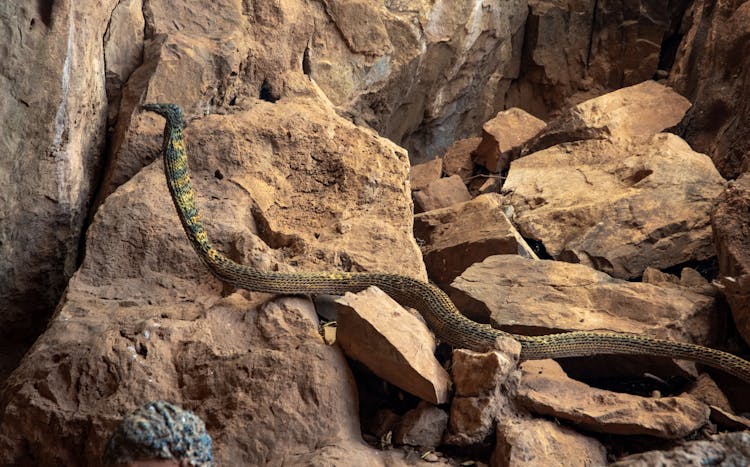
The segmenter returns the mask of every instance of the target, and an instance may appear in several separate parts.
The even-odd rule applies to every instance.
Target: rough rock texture
[[[450,377],[434,356],[436,345],[435,339],[429,329],[420,318],[410,313],[378,288],[371,287],[356,294],[348,293],[337,301],[337,341],[348,356],[361,362],[373,372],[385,380],[426,401],[436,404],[447,403],[450,387]]]
[[[469,182],[474,171],[474,164],[472,160],[472,153],[481,142],[481,138],[476,137],[472,138],[462,139],[457,141],[451,145],[443,156],[444,171],[448,176],[455,175],[460,176],[465,184]]]
[[[679,123],[690,106],[690,102],[669,87],[654,81],[650,80],[587,100],[563,112],[561,116],[552,122],[524,148],[525,153],[540,151],[561,143],[590,139],[604,139],[629,140],[648,139],[652,136]]]
[[[415,211],[424,212],[447,207],[459,203],[465,202],[471,200],[471,196],[460,176],[456,175],[451,176],[439,179],[431,183],[423,190],[414,192]]]
[[[32,339],[42,330],[76,265],[81,236],[88,211],[105,137],[106,105],[104,82],[104,60],[100,52],[109,14],[116,4],[116,0],[82,1],[34,2],[3,1],[0,8],[0,123],[0,228],[0,341],[11,346],[3,349],[0,367],[0,381],[5,377],[5,364],[13,365],[28,347]]]
[[[210,276],[186,240],[168,194],[160,160],[146,168],[106,199],[89,227],[84,263],[69,284],[65,300],[47,329],[8,380],[0,411],[0,464],[65,465],[97,465],[105,441],[120,416],[150,399],[167,399],[201,415],[217,445],[217,461],[224,465],[249,465],[287,461],[334,462],[325,459],[339,455],[342,466],[380,461],[359,439],[354,387],[342,353],[322,343],[311,303],[301,299],[268,300],[254,295],[235,294]],[[185,133],[199,206],[215,245],[235,260],[268,269],[366,269],[396,271],[424,278],[420,254],[412,238],[409,194],[405,181],[409,163],[403,151],[344,120],[318,100],[302,98],[275,103],[257,102],[252,111],[226,116],[211,116],[192,123]],[[323,153],[328,157],[316,161],[311,155]],[[357,220],[349,213],[356,206]],[[152,140],[155,152],[161,142]]]
[[[394,435],[394,441],[400,444],[404,444],[426,448],[436,448],[441,442],[443,433],[447,427],[448,421],[448,414],[440,408],[431,405],[423,401],[416,408],[409,411],[402,418],[399,426]]]
[[[460,309],[477,322],[487,322],[507,330],[524,334],[534,334],[574,330],[605,330],[643,334],[667,339],[705,344],[709,343],[714,329],[712,317],[715,312],[714,298],[680,288],[668,288],[616,279],[586,266],[546,260],[533,260],[514,255],[496,255],[470,267],[452,283],[448,294]]]
[[[750,3],[744,0],[697,0],[682,21],[688,28],[681,44],[669,80],[676,90],[690,99],[694,104],[680,126],[681,134],[696,150],[708,154],[724,177],[733,178],[750,169],[750,64],[744,57],[750,55]]]
[[[567,376],[556,362],[552,360],[525,361],[521,366],[522,374],[516,399],[523,406],[536,413],[570,421],[575,425],[592,431],[624,435],[647,435],[671,439],[681,438],[698,429],[708,422],[710,411],[708,406],[687,395],[675,397],[649,398],[597,389],[572,379]]]
[[[716,244],[717,254],[719,262],[719,281],[725,296],[731,308],[735,323],[740,333],[746,341],[750,344],[750,174],[746,174],[729,184],[726,190],[719,198],[712,214],[712,223]]]
[[[482,128],[482,139],[474,153],[474,162],[483,166],[490,171],[497,173],[507,170],[511,161],[518,157],[524,144],[536,136],[546,126],[545,122],[518,108],[512,108],[498,113],[494,118],[486,122]]]
[[[508,419],[497,422],[497,439],[490,463],[490,467],[534,467],[538,466],[553,467],[597,467],[607,465],[606,451],[603,445],[594,439],[550,421],[539,419]]]
[[[443,162],[442,158],[437,158],[430,161],[411,166],[409,174],[409,178],[410,186],[412,191],[417,191],[426,189],[430,184],[441,178],[443,170]]]
[[[492,432],[496,421],[516,416],[510,397],[515,391],[519,374],[516,367],[520,353],[520,344],[512,339],[505,339],[503,351],[480,353],[459,349],[454,351],[452,372],[456,387],[456,394],[451,403],[449,430],[445,438],[446,443],[461,446],[473,445],[484,442]]]
[[[548,253],[557,259],[585,264],[620,278],[638,278],[647,267],[664,268],[692,260],[707,259],[715,254],[709,215],[716,197],[723,191],[725,183],[707,156],[695,152],[680,138],[672,134],[662,133],[643,141],[591,140],[561,144],[514,161],[502,191],[515,212],[513,221],[523,236],[542,241]]]
[[[493,193],[480,196],[470,201],[418,214],[414,217],[414,236],[422,246],[423,257],[430,279],[442,287],[449,284],[468,267],[483,260],[488,256],[502,254],[517,254],[525,251],[521,245],[526,243],[506,217],[502,209],[502,197],[498,194]]]
[[[731,406],[727,398],[711,377],[707,374],[703,373],[694,381],[688,389],[687,392],[690,396],[710,406],[715,406],[726,411],[731,412],[732,410]]]
[[[666,466],[671,467],[695,465],[718,465],[730,467],[747,465],[750,454],[750,431],[730,433],[724,433],[712,436],[710,440],[693,441],[687,442],[669,451],[650,451],[625,457],[610,465],[610,467],[635,467]]]

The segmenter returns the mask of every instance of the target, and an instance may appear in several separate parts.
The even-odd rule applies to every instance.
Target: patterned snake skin
[[[161,115],[166,119],[163,150],[165,173],[171,196],[186,234],[197,253],[213,274],[223,281],[237,287],[253,291],[280,294],[340,294],[360,291],[370,286],[378,287],[402,304],[419,310],[428,325],[441,340],[455,347],[483,351],[496,348],[496,338],[512,337],[522,345],[521,358],[525,360],[606,354],[637,354],[690,360],[721,369],[750,383],[750,362],[728,353],[692,344],[668,341],[639,335],[604,332],[579,331],[534,337],[510,334],[470,320],[461,314],[443,291],[432,285],[401,275],[379,273],[313,272],[284,273],[263,271],[233,262],[213,247],[201,222],[189,176],[187,157],[182,134],[184,123],[181,109],[173,104],[146,104],[143,108]]]

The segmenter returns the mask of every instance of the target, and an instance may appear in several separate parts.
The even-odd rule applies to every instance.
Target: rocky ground
[[[750,458],[750,403],[747,384],[715,370],[663,358],[609,356],[518,362],[519,344],[509,339],[487,354],[452,348],[436,340],[422,319],[375,288],[341,297],[272,296],[234,289],[213,278],[191,250],[175,214],[158,160],[163,120],[140,110],[142,102],[172,101],[184,107],[189,123],[185,136],[199,205],[214,243],[233,260],[269,270],[389,271],[436,283],[469,318],[512,332],[534,335],[573,330],[620,331],[716,347],[750,358],[750,323],[750,111],[750,2],[738,0],[637,1],[632,6],[609,0],[480,2],[472,1],[268,1],[65,0],[34,5],[13,1],[0,5],[0,122],[0,312],[1,333],[0,465],[99,465],[106,440],[121,417],[150,399],[164,399],[192,410],[206,421],[219,465],[666,465],[746,465]]]

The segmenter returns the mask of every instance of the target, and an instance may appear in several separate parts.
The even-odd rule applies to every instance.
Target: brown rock
[[[681,438],[703,426],[708,420],[710,412],[708,406],[686,395],[675,397],[649,398],[597,389],[569,378],[555,361],[550,360],[527,361],[521,365],[522,375],[516,400],[534,413],[551,416],[569,421],[588,430],[599,432],[626,435],[647,435],[670,439]]]
[[[430,279],[439,285],[447,285],[471,265],[484,259],[488,256],[499,254],[515,254],[524,251],[525,242],[503,213],[502,198],[499,194],[494,193],[480,196],[470,201],[456,204],[440,209],[434,209],[414,216],[414,234],[417,240],[422,246],[423,257]]]
[[[424,212],[436,209],[444,208],[452,205],[470,200],[471,196],[463,182],[458,175],[453,175],[449,177],[439,179],[431,183],[423,190],[414,192],[415,209],[419,212]]]
[[[559,144],[583,140],[608,138],[618,140],[650,139],[654,135],[679,123],[690,106],[690,102],[670,88],[654,81],[648,80],[636,85],[621,89],[583,102],[567,110],[558,118],[552,122],[524,148],[524,153],[528,154],[546,149]]]
[[[732,412],[732,409],[728,399],[714,381],[708,374],[703,373],[699,375],[697,379],[691,384],[687,391],[688,394],[694,398],[710,406],[715,406],[728,412]]]
[[[720,407],[714,406],[710,406],[711,413],[710,418],[711,421],[721,428],[729,430],[750,430],[750,419],[740,416],[735,415],[732,411],[728,411]]]
[[[460,176],[464,183],[468,183],[474,171],[474,164],[472,160],[472,153],[477,147],[482,139],[477,137],[458,140],[451,145],[443,156],[444,171],[448,176],[455,175]]]
[[[435,159],[419,164],[411,166],[409,174],[409,180],[412,192],[426,189],[430,184],[441,178],[443,169],[443,158],[435,158]]]
[[[498,113],[494,118],[483,124],[482,139],[474,153],[474,162],[485,167],[490,171],[498,173],[507,169],[511,161],[518,157],[522,146],[538,134],[546,126],[545,122],[518,108],[513,108]]]
[[[565,466],[576,467],[580,466],[593,467],[607,465],[606,451],[603,445],[593,438],[587,437],[573,430],[546,420],[513,419],[499,421],[497,425],[497,439],[490,463],[490,467],[533,467],[540,466],[561,467]]]
[[[613,463],[608,464],[612,467],[629,467],[674,466],[709,465],[719,460],[721,465],[732,466],[745,466],[750,458],[750,431],[743,431],[734,433],[724,433],[712,436],[710,440],[692,441],[686,442],[668,451],[650,451],[624,457]]]
[[[335,465],[363,465],[381,460],[380,454],[360,442],[355,385],[340,349],[325,345],[318,332],[318,322],[310,301],[296,298],[270,300],[267,295],[235,293],[210,275],[186,240],[165,185],[160,160],[117,189],[98,210],[87,233],[85,261],[67,286],[67,293],[49,327],[8,380],[0,399],[0,465],[99,465],[105,441],[121,416],[150,399],[165,399],[191,410],[206,420],[220,465],[252,465],[287,462],[292,458],[330,459],[338,449],[347,456]],[[301,270],[378,269],[425,277],[419,252],[412,238],[410,193],[405,183],[409,162],[404,151],[343,119],[319,100],[299,98],[273,104],[259,101],[252,111],[194,120],[185,132],[198,204],[215,245],[237,261],[272,270],[291,270],[291,263]],[[314,160],[308,155],[326,153],[326,159]],[[347,211],[356,204],[356,219]]]
[[[592,140],[559,145],[514,161],[502,192],[515,210],[514,222],[523,236],[542,241],[548,253],[558,260],[582,263],[621,278],[637,278],[648,267],[663,268],[691,260],[707,259],[715,254],[709,216],[716,197],[726,185],[707,156],[693,152],[679,137],[669,134],[659,134],[647,141],[632,141]]]
[[[729,184],[726,190],[719,198],[711,217],[719,263],[719,282],[725,297],[730,306],[736,326],[745,341],[750,342],[750,174],[746,174]]]
[[[724,177],[730,179],[750,170],[750,70],[745,61],[737,58],[747,53],[748,35],[750,31],[750,4],[731,0],[699,0],[692,4],[682,23],[686,29],[670,74],[669,82],[675,89],[694,103],[679,128],[681,135],[698,151],[708,154]]]
[[[376,287],[371,287],[357,294],[348,293],[338,301],[337,342],[348,356],[361,362],[377,375],[398,387],[426,401],[439,405],[448,401],[450,379],[447,373],[436,359],[434,355],[436,344],[431,332],[420,318],[410,313]]]
[[[395,433],[394,441],[399,444],[403,444],[425,448],[435,448],[441,443],[442,437],[448,423],[448,414],[444,411],[423,401],[416,408],[411,410],[404,415],[398,428]]]
[[[462,349],[454,350],[452,371],[457,393],[451,403],[449,430],[445,438],[446,443],[461,446],[469,446],[483,442],[491,435],[496,420],[515,416],[515,412],[508,398],[510,394],[514,393],[518,378],[516,367],[521,344],[509,338],[504,341],[505,350],[501,352],[478,353]]]
[[[143,61],[144,38],[145,21],[143,11],[143,0],[126,0],[118,3],[112,12],[104,37],[105,72],[107,99],[110,104],[108,111],[110,121],[114,121],[119,110],[119,104],[123,88],[130,76]]]

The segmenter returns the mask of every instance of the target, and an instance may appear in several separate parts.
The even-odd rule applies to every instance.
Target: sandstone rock
[[[436,209],[444,208],[452,205],[470,200],[471,196],[463,182],[457,174],[449,177],[439,179],[431,183],[423,190],[414,192],[415,209],[419,212],[424,212]]]
[[[423,401],[416,408],[409,411],[403,416],[399,427],[395,433],[394,441],[398,443],[425,448],[433,448],[438,446],[441,442],[443,434],[447,426],[448,420],[448,414],[444,411]]]
[[[441,178],[443,170],[443,158],[435,158],[434,160],[411,166],[409,174],[409,180],[412,192],[426,189],[430,184]]]
[[[109,120],[114,121],[118,112],[122,89],[132,73],[142,64],[143,58],[145,21],[143,13],[143,0],[126,0],[118,3],[113,10],[104,36],[105,80],[108,101],[110,105],[108,110]]]
[[[708,406],[687,395],[675,397],[649,398],[597,389],[569,378],[555,361],[550,360],[527,361],[521,365],[522,375],[516,400],[533,412],[566,420],[591,431],[624,435],[647,435],[670,439],[681,438],[703,426],[708,420],[710,412]]]
[[[121,416],[150,399],[165,399],[194,411],[205,420],[215,442],[217,462],[225,466],[289,462],[290,457],[324,459],[343,449],[340,465],[382,464],[381,455],[360,442],[355,387],[343,354],[322,341],[311,302],[297,298],[270,300],[267,295],[234,293],[209,274],[185,238],[165,184],[161,160],[147,167],[105,199],[88,230],[84,263],[68,285],[66,297],[50,325],[5,385],[0,408],[0,465],[98,465],[105,441]],[[271,270],[371,269],[396,271],[424,279],[423,265],[412,235],[410,195],[405,181],[409,163],[404,151],[337,116],[331,108],[314,99],[297,98],[274,104],[259,101],[252,111],[195,120],[185,132],[197,201],[214,244],[235,260]],[[351,206],[358,206],[356,219],[350,213]],[[311,158],[325,152],[325,160]]]
[[[376,287],[371,287],[357,294],[348,293],[338,301],[337,342],[349,357],[361,362],[381,378],[408,392],[434,404],[441,404],[448,401],[450,379],[447,373],[434,356],[436,344],[431,332],[420,318],[410,313]]]
[[[679,137],[669,134],[658,134],[649,140],[638,142],[632,141],[592,140],[562,144],[514,161],[502,191],[515,213],[514,223],[524,237],[542,241],[548,253],[558,260],[582,263],[621,278],[637,278],[648,267],[663,268],[691,260],[705,259],[714,255],[709,215],[715,199],[726,185],[707,156],[693,152]]]
[[[539,135],[529,142],[524,151],[527,154],[543,150],[559,144],[583,140],[608,138],[622,140],[649,139],[656,134],[679,123],[690,106],[690,102],[670,88],[654,81],[648,80],[636,85],[621,89],[583,102],[567,110],[558,118],[550,123]]]
[[[494,193],[480,196],[470,201],[456,204],[440,209],[436,209],[415,215],[414,222],[414,236],[422,246],[423,257],[430,279],[441,286],[448,284],[468,267],[492,255],[501,254],[516,254],[524,250],[525,241],[504,215],[502,207],[502,197],[498,194]]]
[[[522,146],[537,135],[546,126],[545,122],[518,108],[513,108],[498,113],[494,118],[486,122],[482,128],[482,139],[474,153],[474,162],[485,167],[490,171],[498,173],[507,170],[511,161],[519,156]]]
[[[710,416],[710,420],[718,426],[718,427],[729,430],[750,430],[750,419],[736,415],[730,410],[729,411],[717,406],[709,406],[711,411]]]
[[[497,425],[497,439],[490,463],[491,467],[525,466],[532,467],[540,466],[559,467],[565,466],[576,467],[580,466],[593,467],[607,465],[606,451],[603,445],[594,439],[583,435],[573,430],[545,420],[512,419],[499,421]]]
[[[657,465],[666,467],[696,465],[708,465],[720,462],[720,465],[731,466],[745,466],[750,458],[750,431],[732,433],[724,433],[712,436],[710,440],[692,441],[687,442],[671,450],[665,451],[650,451],[624,457],[613,463],[608,464],[612,467],[648,467]]]
[[[690,396],[708,405],[717,407],[725,411],[732,412],[732,409],[728,399],[710,376],[704,373],[698,376],[698,377],[690,386],[687,391]]]
[[[506,341],[504,352],[478,353],[462,349],[454,350],[452,374],[456,385],[456,394],[451,403],[449,430],[445,437],[446,443],[461,446],[469,446],[483,442],[490,436],[497,420],[514,417],[515,412],[509,400],[509,395],[514,393],[518,380],[516,366],[520,352],[520,344],[509,337]]]
[[[117,0],[66,2],[30,4],[19,1],[5,1],[0,8],[0,60],[3,64],[0,76],[0,187],[0,296],[0,339],[5,345],[0,358],[0,381],[5,380],[6,370],[14,367],[39,333],[43,330],[77,264],[81,239],[102,160],[101,155],[105,140],[107,104],[104,85],[103,39],[110,15]]]
[[[546,260],[532,260],[514,255],[497,255],[471,266],[450,285],[449,294],[459,309],[477,322],[490,322],[493,326],[523,334],[537,334],[555,331],[586,330],[607,330],[647,335],[673,340],[707,344],[714,330],[712,326],[715,303],[713,298],[682,288],[669,288],[619,280],[585,266]]]
[[[731,308],[736,326],[745,341],[750,342],[750,173],[730,183],[727,189],[720,196],[711,217],[719,263],[719,280],[725,297]]]
[[[747,53],[748,35],[750,31],[750,4],[731,0],[700,0],[694,2],[682,22],[686,30],[670,75],[669,81],[677,91],[691,100],[694,104],[679,127],[680,133],[696,150],[707,154],[711,157],[720,173],[726,178],[735,178],[750,169],[750,71],[745,60],[738,59]]]
[[[454,175],[460,176],[464,183],[468,183],[474,171],[474,164],[472,160],[472,153],[477,147],[481,141],[481,138],[472,138],[462,139],[455,142],[449,147],[443,157],[444,172],[449,176]]]

